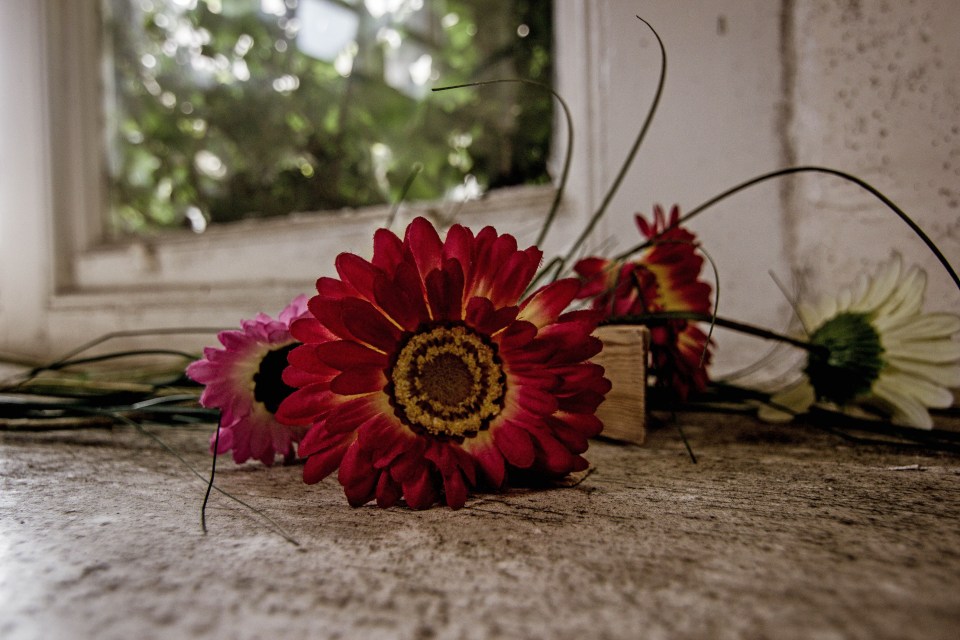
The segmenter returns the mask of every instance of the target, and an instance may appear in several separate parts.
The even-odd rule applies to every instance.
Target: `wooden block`
[[[603,436],[641,445],[645,438],[646,410],[646,388],[647,354],[649,342],[649,330],[643,326],[609,325],[598,328],[594,334],[604,342],[603,350],[591,360],[605,368],[605,377],[611,381],[613,387],[606,395],[606,399],[597,410],[597,415],[604,423]]]

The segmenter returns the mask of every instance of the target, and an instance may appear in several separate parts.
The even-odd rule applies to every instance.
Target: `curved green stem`
[[[460,88],[476,87],[509,82],[522,83],[538,87],[550,92],[560,105],[564,113],[566,125],[568,142],[563,165],[560,182],[557,188],[552,205],[537,237],[535,245],[540,246],[545,239],[554,221],[559,208],[569,175],[572,157],[574,138],[573,122],[569,106],[559,93],[546,84],[527,79],[515,78],[511,79],[501,79],[468,83],[435,88],[432,90],[436,92]]]
[[[584,229],[562,260],[559,273],[562,273],[564,267],[579,250],[604,214],[626,175],[646,135],[658,107],[665,83],[667,64],[667,56],[665,47],[659,35],[649,22],[638,16],[636,17],[650,28],[657,40],[661,54],[661,70],[655,95],[643,124],[629,152],[618,173],[597,210],[593,215]]]
[[[605,325],[612,324],[648,324],[660,321],[680,319],[701,322],[713,322],[717,326],[765,339],[783,342],[807,351],[825,356],[829,353],[826,347],[814,344],[763,328],[706,313],[687,311],[665,311],[661,312],[630,316],[622,316],[607,319],[601,323]]]
[[[659,236],[684,223],[708,208],[729,197],[748,188],[771,179],[799,173],[821,173],[841,178],[857,185],[872,194],[899,217],[927,246],[950,276],[960,291],[960,277],[937,246],[917,224],[899,207],[877,189],[863,180],[845,172],[827,167],[809,165],[785,168],[767,173],[741,183],[704,202],[679,218],[676,223],[667,227],[657,236],[635,246],[617,256],[615,260],[623,260],[635,253],[651,245]]]

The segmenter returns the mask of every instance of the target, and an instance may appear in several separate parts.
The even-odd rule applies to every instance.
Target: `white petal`
[[[886,380],[927,407],[944,408],[951,406],[953,402],[953,394],[948,390],[939,384],[917,377],[891,371],[880,376]]]
[[[760,405],[757,416],[764,421],[778,423],[789,422],[794,416],[805,413],[815,401],[815,391],[806,376],[801,382],[773,395],[770,400],[770,404]]]
[[[932,420],[926,409],[919,402],[891,384],[882,376],[874,384],[872,390],[875,395],[890,405],[893,414],[892,418],[894,423],[924,429],[932,429]]]
[[[861,273],[858,277],[857,280],[852,288],[852,292],[854,304],[860,305],[868,292],[872,281],[866,274]]]
[[[883,345],[885,350],[884,357],[897,358],[922,361],[930,363],[950,363],[960,358],[960,342],[947,339],[934,340],[895,342]]]
[[[850,309],[854,302],[854,297],[853,292],[847,289],[839,291],[836,297],[836,305],[838,312]]]
[[[910,339],[947,338],[960,331],[960,316],[948,313],[930,313],[906,318],[877,318],[873,323],[884,339],[891,337],[899,340]]]
[[[883,357],[889,368],[897,370],[909,375],[919,376],[948,388],[960,387],[960,364],[939,364],[899,358],[891,358],[888,354]]]
[[[901,269],[901,262],[899,254],[895,254],[891,261],[881,266],[879,271],[872,281],[870,286],[863,298],[854,306],[853,310],[869,312],[877,308],[884,303],[894,290],[899,280]]]
[[[884,315],[894,318],[903,318],[918,315],[921,310],[926,284],[926,273],[917,267],[913,267],[902,279],[893,293],[877,311],[880,316]]]
[[[796,312],[804,328],[807,333],[812,333],[822,324],[824,319],[814,305],[804,302],[798,302],[796,306]]]

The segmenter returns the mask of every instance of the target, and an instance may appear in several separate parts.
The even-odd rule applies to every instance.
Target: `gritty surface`
[[[303,486],[300,466],[221,465],[217,484],[277,520],[300,545],[289,543],[259,516],[215,493],[208,511],[208,535],[198,525],[204,485],[159,445],[129,428],[0,434],[0,635],[4,639],[220,638],[295,637],[326,638],[956,638],[960,627],[960,459],[946,455],[851,444],[812,428],[756,425],[739,417],[680,417],[700,463],[692,465],[674,428],[654,432],[645,448],[594,442],[588,455],[595,471],[573,488],[529,489],[472,498],[461,511],[349,508],[335,480]],[[205,470],[208,428],[151,427],[194,466]]]

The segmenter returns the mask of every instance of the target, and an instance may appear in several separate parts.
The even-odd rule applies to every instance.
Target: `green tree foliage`
[[[185,226],[192,215],[215,222],[362,206],[393,201],[415,162],[424,166],[407,198],[437,199],[472,175],[483,188],[547,181],[545,169],[552,119],[550,96],[515,82],[431,94],[427,87],[499,78],[551,79],[550,3],[533,0],[366,0],[104,0],[105,25],[113,72],[106,78],[113,100],[107,115],[111,137],[109,164],[114,232],[119,234]],[[309,56],[297,46],[304,27],[299,9],[308,2],[350,14],[357,28],[333,60]],[[412,69],[417,63],[430,74],[423,84],[384,81],[388,74]]]

